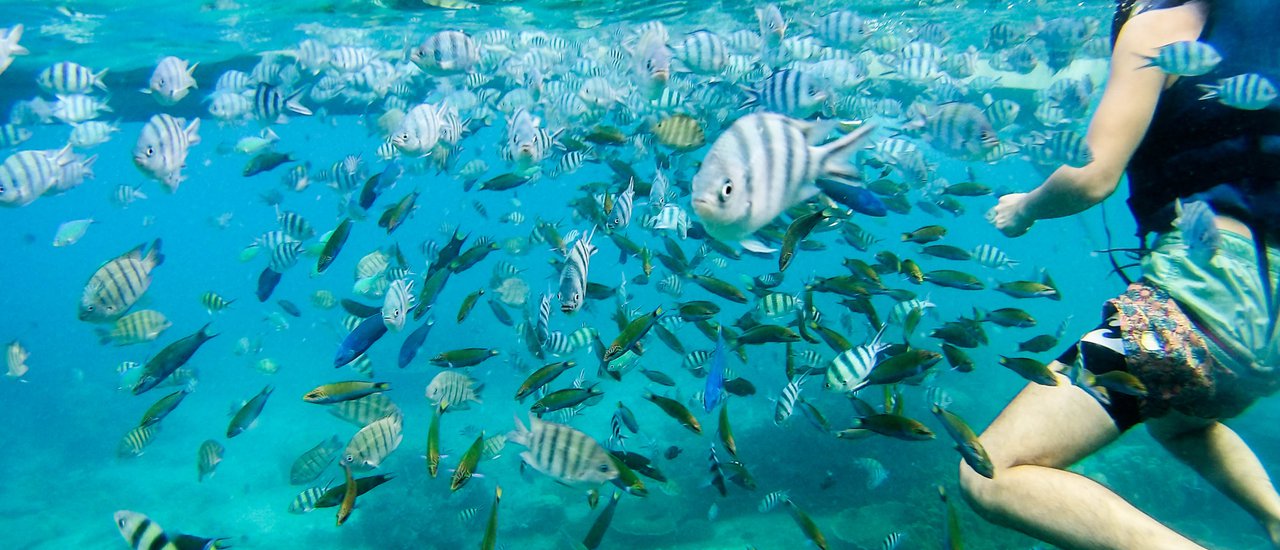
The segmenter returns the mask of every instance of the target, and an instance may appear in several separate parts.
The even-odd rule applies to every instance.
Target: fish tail
[[[828,144],[818,147],[818,157],[822,159],[820,169],[821,177],[852,185],[860,181],[860,176],[855,166],[849,161],[849,157],[857,150],[857,146],[876,129],[876,124],[868,123],[863,125],[856,130],[845,135]]]
[[[152,268],[153,269],[163,264],[165,258],[161,250],[162,244],[162,238],[156,238],[153,242],[150,250],[148,253],[145,261],[151,264]]]
[[[110,332],[105,329],[101,328],[95,328],[95,332],[98,337],[100,345],[106,345],[112,342],[113,339]]]

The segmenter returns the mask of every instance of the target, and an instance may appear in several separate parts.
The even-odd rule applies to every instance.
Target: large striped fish
[[[226,538],[209,538],[185,534],[167,535],[160,526],[142,514],[126,510],[120,510],[115,513],[114,518],[117,527],[130,548],[137,550],[178,550],[191,549],[212,550],[231,546],[223,542]]]
[[[576,240],[568,251],[565,263],[560,275],[558,299],[561,303],[561,311],[567,314],[572,314],[580,309],[584,301],[587,284],[587,279],[590,257],[599,250],[590,243],[596,229],[593,228],[591,232]]]
[[[365,471],[378,467],[385,458],[396,449],[403,439],[402,430],[403,415],[397,412],[375,421],[364,427],[354,435],[348,444],[341,460],[342,465],[350,465],[354,470]]]
[[[22,207],[30,204],[51,188],[57,188],[62,180],[62,167],[73,162],[70,144],[62,150],[55,153],[44,151],[20,151],[6,158],[0,166],[0,206]]]
[[[426,388],[425,396],[435,407],[445,403],[450,410],[468,410],[470,402],[482,403],[477,392],[481,389],[474,379],[461,372],[449,371],[442,371],[433,378]]]
[[[619,477],[619,471],[605,449],[595,440],[583,433],[568,426],[544,421],[535,416],[531,416],[528,430],[517,417],[515,430],[508,434],[508,441],[519,444],[529,449],[520,455],[525,463],[537,470],[571,486],[595,486]]]
[[[406,321],[408,311],[413,308],[416,299],[412,294],[412,282],[404,279],[398,279],[392,283],[386,293],[382,310],[383,321],[388,328],[394,331],[402,330]]]
[[[342,448],[342,444],[336,435],[321,442],[314,447],[301,454],[293,463],[290,470],[290,484],[299,485],[311,482],[318,478],[328,466],[336,458],[337,454]]]
[[[880,342],[884,329],[883,326],[870,343],[852,348],[835,357],[827,368],[825,387],[830,390],[840,392],[849,392],[861,387],[870,373],[877,364],[879,354],[888,348],[888,344]]]
[[[819,193],[817,178],[833,179],[851,183],[857,181],[859,174],[847,158],[874,128],[869,124],[822,146],[809,145],[824,138],[830,126],[794,119],[771,113],[757,113],[739,118],[713,145],[692,182],[692,206],[710,235],[722,241],[742,243],[745,248],[766,252],[772,250],[750,237],[754,232],[775,219],[781,212]]]
[[[629,181],[627,189],[617,195],[612,215],[605,225],[610,231],[624,229],[629,225],[633,209],[634,193],[634,179]]]
[[[166,114],[158,114],[151,117],[142,130],[133,152],[133,161],[140,171],[165,185],[171,192],[176,190],[185,177],[180,173],[185,166],[189,147],[200,143],[199,129],[200,121],[197,117],[188,124],[184,119],[175,118]]]
[[[78,316],[80,320],[91,322],[105,322],[117,319],[133,306],[146,291],[151,283],[151,271],[163,263],[164,257],[161,252],[161,240],[156,238],[147,254],[143,254],[145,244],[140,245],[122,255],[103,264],[91,277],[84,289],[80,302]]]

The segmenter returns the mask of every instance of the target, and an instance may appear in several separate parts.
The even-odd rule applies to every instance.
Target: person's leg
[[[960,481],[962,492],[974,510],[990,521],[1064,548],[1133,549],[1159,548],[1168,550],[1201,547],[1151,518],[1105,487],[1085,477],[1065,470],[1070,465],[1100,449],[1118,438],[1120,431],[1105,409],[1092,397],[1059,374],[1057,387],[1029,384],[1005,409],[980,437],[995,467],[994,479],[985,478],[961,462]],[[1061,372],[1063,365],[1055,362],[1051,368]]]
[[[1175,412],[1159,419],[1153,419],[1148,422],[1149,432],[1174,456],[1192,468],[1229,498],[1241,506],[1262,524],[1274,544],[1280,547],[1280,497],[1261,463],[1247,444],[1232,430],[1220,422],[1191,418]]]

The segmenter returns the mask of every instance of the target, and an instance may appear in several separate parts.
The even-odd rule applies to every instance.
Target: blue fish
[[[334,367],[337,368],[347,364],[365,352],[388,331],[386,324],[380,314],[375,314],[363,320],[341,343],[335,356]]]
[[[1218,229],[1214,223],[1215,216],[1211,206],[1203,201],[1198,200],[1184,203],[1179,201],[1174,204],[1177,210],[1176,226],[1181,231],[1188,255],[1194,262],[1207,264],[1215,254],[1221,241],[1221,236]]]
[[[418,352],[428,335],[434,323],[434,318],[428,318],[426,322],[410,333],[403,343],[399,353],[398,362],[399,368],[404,368],[411,362]]]
[[[819,179],[816,184],[819,189],[833,200],[861,214],[874,217],[883,217],[887,215],[887,207],[875,194],[866,188],[828,180]]]
[[[712,411],[723,399],[725,378],[725,365],[727,358],[726,345],[722,333],[718,329],[716,346],[711,355],[709,372],[706,378],[703,400],[704,409],[708,412]]]

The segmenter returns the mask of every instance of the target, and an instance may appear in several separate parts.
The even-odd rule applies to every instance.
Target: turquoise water
[[[2,341],[17,341],[31,353],[25,377],[0,383],[5,415],[1,461],[0,540],[5,548],[122,548],[111,514],[123,509],[144,513],[169,532],[225,537],[237,548],[468,548],[480,545],[495,485],[503,488],[497,543],[504,548],[565,548],[582,539],[596,517],[583,492],[521,468],[517,444],[478,466],[479,477],[451,495],[447,474],[430,479],[423,462],[432,407],[422,390],[441,369],[427,363],[436,353],[464,347],[494,347],[502,355],[466,371],[484,386],[481,404],[442,417],[443,468],[452,468],[475,436],[506,433],[529,410],[510,398],[531,368],[543,365],[481,302],[462,324],[453,321],[464,296],[485,287],[499,260],[521,268],[533,310],[539,293],[557,283],[551,245],[529,240],[535,220],[560,221],[559,232],[591,229],[565,205],[588,183],[605,182],[614,193],[627,185],[608,166],[589,162],[571,175],[543,178],[512,191],[463,191],[458,169],[475,157],[490,165],[480,181],[513,170],[498,153],[508,131],[502,113],[461,140],[457,165],[439,172],[425,160],[400,158],[408,172],[369,209],[329,271],[312,278],[313,256],[304,256],[265,303],[253,295],[268,252],[242,262],[243,249],[277,224],[262,195],[278,191],[282,208],[301,214],[322,233],[338,225],[348,198],[326,185],[319,172],[350,155],[361,155],[368,176],[383,170],[374,120],[385,111],[385,96],[370,104],[302,99],[317,115],[270,126],[281,137],[274,149],[310,163],[313,184],[299,193],[281,186],[286,166],[247,178],[240,175],[250,157],[232,150],[237,140],[260,132],[260,123],[217,124],[202,102],[223,70],[251,71],[261,52],[289,49],[305,38],[375,47],[391,65],[406,67],[402,51],[439,29],[544,31],[574,44],[617,45],[647,20],[661,20],[675,43],[691,30],[759,30],[749,6],[688,2],[650,4],[485,3],[464,12],[353,1],[316,5],[298,2],[238,6],[83,2],[71,17],[47,7],[5,2],[0,27],[25,24],[22,44],[30,50],[0,75],[0,113],[33,96],[54,99],[35,85],[36,74],[53,63],[70,60],[107,73],[108,121],[120,121],[109,142],[92,149],[94,177],[73,190],[0,212]],[[774,402],[786,382],[781,343],[750,347],[745,363],[731,357],[728,367],[758,388],[755,396],[729,396],[739,455],[759,485],[753,492],[731,483],[726,498],[708,486],[708,447],[715,442],[716,415],[691,404],[704,429],[694,436],[641,397],[646,390],[688,401],[704,384],[681,367],[681,357],[650,336],[640,364],[675,378],[676,388],[657,387],[638,372],[600,381],[605,397],[569,422],[603,444],[616,401],[636,412],[642,433],[627,440],[627,449],[651,456],[672,482],[646,481],[648,497],[623,496],[603,548],[800,548],[807,541],[786,511],[757,512],[764,494],[782,489],[817,522],[832,548],[877,548],[891,531],[905,534],[901,549],[940,545],[944,518],[937,485],[956,495],[956,455],[945,435],[924,443],[874,437],[845,442],[817,429],[798,412],[780,427],[773,424]],[[831,231],[812,235],[826,251],[801,250],[779,290],[794,295],[812,278],[848,273],[839,262],[887,250],[931,269],[962,269],[984,280],[987,290],[963,292],[885,275],[885,286],[912,290],[936,303],[911,341],[927,349],[940,349],[928,331],[977,308],[1023,307],[1040,322],[1034,329],[986,327],[991,342],[969,352],[978,368],[964,375],[939,364],[926,385],[945,388],[956,412],[981,431],[1025,382],[997,364],[998,355],[1017,355],[1017,343],[1067,324],[1061,344],[1036,358],[1047,361],[1094,322],[1104,300],[1123,288],[1101,250],[1133,244],[1122,188],[1112,200],[1078,217],[1040,223],[1023,239],[1006,239],[981,219],[993,196],[961,198],[965,213],[934,215],[915,205],[905,214],[851,219],[882,239],[863,253]],[[334,369],[332,356],[345,333],[342,308],[321,309],[310,300],[318,290],[380,306],[382,298],[355,295],[352,274],[362,256],[395,243],[404,251],[416,290],[423,284],[425,242],[446,243],[452,228],[521,248],[500,250],[447,284],[430,311],[437,323],[413,364],[400,370],[395,361],[406,332],[390,333],[369,350],[376,380],[391,383],[389,395],[404,412],[404,440],[374,473],[393,473],[397,478],[360,498],[350,521],[335,528],[332,509],[290,515],[288,505],[305,486],[289,485],[289,468],[298,455],[333,434],[345,443],[358,429],[299,399],[318,384],[361,378],[351,368]],[[1153,515],[1212,548],[1264,548],[1252,519],[1159,449],[1141,429],[1076,467]],[[166,257],[139,306],[162,311],[174,325],[154,342],[126,347],[103,346],[75,313],[84,285],[99,264],[159,237]],[[200,381],[138,458],[118,459],[116,447],[146,409],[172,387],[136,396],[118,389],[117,364],[146,359],[208,322],[218,335],[191,359]],[[1109,22],[1109,3],[1090,2],[1054,13],[1030,2],[901,7],[902,2],[840,3],[875,21],[876,34],[904,36],[931,20],[954,32],[947,55],[983,45],[992,22],[1091,16]],[[132,148],[150,114],[201,117],[201,143],[191,148],[181,187],[171,194],[132,165]],[[932,178],[960,182],[972,177],[1000,192],[1030,190],[1045,173],[1018,155],[993,163],[952,158],[911,137],[937,166]],[[641,274],[638,258],[619,263],[618,247],[600,232],[588,279],[612,287],[626,277],[630,308],[647,311],[676,302],[654,288],[668,270],[659,264],[647,285],[629,280]],[[899,234],[934,223],[950,229],[941,243],[965,248],[994,244],[1020,264],[1005,271],[924,256]],[[141,93],[156,59],[165,54],[200,63],[193,74],[200,87],[174,106],[160,106]],[[991,93],[1023,102],[1023,132],[1034,128],[1034,93],[1066,75],[1105,75],[1104,62],[1082,53],[1063,75],[1006,76]],[[1280,452],[1274,404],[1262,403],[1231,424],[1269,466]],[[957,499],[966,543],[970,548],[1030,548],[1036,541],[986,524]],[[550,325],[566,334],[582,326],[595,327],[606,344],[617,334],[612,296],[570,317],[555,311]],[[1064,300],[1017,300],[991,290],[997,282],[1035,278],[1042,268],[1054,277]],[[853,426],[853,408],[814,377],[802,393],[838,430]],[[630,135],[650,132],[625,103],[597,121],[546,125],[566,137],[614,124]],[[267,384],[276,387],[255,427],[233,439],[223,437],[231,412]],[[817,296],[824,321],[857,345],[876,332],[857,313],[847,325],[837,296]],[[2,154],[62,148],[70,127],[55,121],[25,124],[34,137]],[[716,275],[741,287],[743,278],[776,271],[776,255],[728,260]],[[391,235],[376,225],[378,214],[414,189],[423,193],[412,216]],[[857,94],[910,102],[918,91],[892,84],[896,77],[875,71]],[[197,483],[195,450],[208,438],[225,445],[225,457],[212,477]],[[715,319],[729,325],[755,304],[731,304],[685,280],[682,300],[713,300],[725,308]],[[779,6],[797,34],[835,3],[795,2]],[[461,87],[462,75],[413,82],[404,102],[439,102],[442,82]],[[906,414],[941,432],[928,410],[925,386],[903,385]],[[613,149],[645,179],[653,178],[655,143],[639,150],[631,143]],[[82,240],[68,248],[49,246],[60,222],[94,218]],[[637,221],[648,204],[638,193],[629,238],[660,252],[663,240]],[[691,178],[707,146],[677,156],[667,175],[677,184]],[[581,371],[595,379],[597,359],[585,348],[572,355],[581,365],[551,385],[563,389]],[[887,469],[887,480],[871,489],[858,458],[873,458]],[[111,200],[119,185],[139,186],[148,197],[123,208]],[[676,331],[689,350],[713,347],[688,323]],[[210,290],[236,302],[211,316],[200,300]],[[573,54],[544,74],[547,82],[571,80]],[[242,355],[235,350],[241,338],[262,342],[260,352]],[[300,305],[301,317],[280,316],[279,298]],[[332,464],[315,483],[341,482],[342,470]],[[893,299],[872,298],[881,319],[888,319]],[[266,357],[281,365],[273,375],[252,366]],[[731,120],[714,120],[707,132],[708,145]],[[801,344],[829,359],[836,354],[824,344]],[[519,82],[494,82],[484,86],[505,94]],[[525,216],[521,225],[497,221],[514,210]],[[903,125],[902,117],[880,116],[886,129]],[[476,519],[464,523],[457,514],[475,506]],[[687,191],[674,201],[693,215]],[[873,387],[863,397],[878,405],[882,393]],[[681,248],[692,255],[700,243],[692,236]],[[660,456],[672,445],[684,451],[672,460]],[[1104,236],[1102,208],[1116,242]],[[637,77],[624,70],[617,81],[634,84]],[[885,332],[899,342],[902,330],[895,324]],[[297,89],[318,78],[304,71]],[[546,113],[552,92],[532,112]],[[540,163],[549,172],[559,153]],[[925,191],[907,192],[913,205]],[[979,93],[961,100],[982,105]]]

